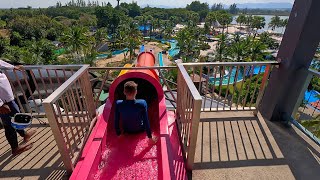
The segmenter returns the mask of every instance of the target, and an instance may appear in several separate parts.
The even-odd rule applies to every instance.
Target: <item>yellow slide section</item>
[[[119,73],[118,77],[126,73],[128,70],[121,70],[120,75]],[[134,66],[131,64],[125,64],[124,67],[127,68]]]

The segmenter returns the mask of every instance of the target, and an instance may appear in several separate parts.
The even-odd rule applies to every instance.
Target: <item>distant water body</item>
[[[266,21],[265,22],[266,24],[264,28],[262,29],[266,31],[268,30],[271,30],[271,28],[268,28],[268,24],[271,22],[271,18],[275,16],[272,15],[257,15],[260,16],[264,17]],[[284,33],[285,28],[275,28],[274,32],[275,31],[277,33]],[[237,24],[236,19],[239,16],[234,16],[233,19],[232,24]],[[279,15],[280,19],[285,19],[290,17],[288,16],[280,16]]]

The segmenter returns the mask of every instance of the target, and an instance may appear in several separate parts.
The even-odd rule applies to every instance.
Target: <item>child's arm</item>
[[[143,118],[145,126],[146,131],[148,138],[152,138],[150,124],[149,120],[148,115],[147,103],[145,101],[144,103],[144,118]]]

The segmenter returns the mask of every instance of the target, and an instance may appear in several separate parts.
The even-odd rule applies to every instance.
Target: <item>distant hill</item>
[[[244,8],[253,9],[291,9],[293,5],[294,4],[288,3],[278,3],[274,2],[276,3],[249,3],[237,4],[237,7],[241,9],[246,9]]]

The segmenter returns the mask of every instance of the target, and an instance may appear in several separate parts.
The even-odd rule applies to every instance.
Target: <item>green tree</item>
[[[215,60],[218,61],[222,62],[225,58],[227,55],[227,51],[226,36],[225,34],[221,34],[220,36],[219,34],[219,39],[216,49]]]
[[[248,52],[249,55],[246,61],[253,61],[251,62],[259,61],[263,61],[265,56],[268,55],[264,52],[267,50],[267,46],[263,43],[262,42],[251,37],[250,37],[247,39],[251,42],[250,45]],[[250,40],[251,39],[253,40]]]
[[[225,11],[220,11],[219,15],[217,16],[218,20],[218,22],[222,25],[222,29],[223,27],[222,33],[224,33],[224,29],[229,27],[227,26],[232,22],[233,18],[232,15]]]
[[[239,34],[236,34],[231,41],[231,45],[227,48],[227,54],[231,57],[231,61],[241,62],[245,60],[248,55],[248,53],[250,45],[250,41],[247,39],[241,38]]]
[[[286,27],[288,23],[288,18],[281,20],[280,26],[284,29],[282,29],[282,34],[283,34]]]
[[[246,16],[244,14],[240,14],[237,18],[236,21],[240,26],[241,28],[241,25],[245,23],[246,21]]]
[[[218,3],[214,3],[211,7],[211,11],[217,11],[225,9],[223,8],[223,4],[221,3],[216,4]]]
[[[0,19],[0,29],[1,29],[5,28],[7,24],[5,23],[7,22]]]
[[[106,29],[107,28],[100,28],[95,32],[94,36],[96,41],[96,46],[100,45],[102,43],[107,39],[107,34],[108,36]]]
[[[60,40],[60,41],[64,43],[64,44],[73,54],[75,59],[79,62],[86,50],[86,49],[90,43],[90,39],[88,35],[88,29],[83,27],[74,26],[64,33]]]
[[[229,9],[229,13],[233,14],[237,14],[239,10],[237,7],[238,6],[234,3],[230,5]]]
[[[187,10],[192,11],[193,11],[199,14],[199,16],[200,20],[204,19],[207,15],[209,11],[209,7],[208,3],[202,3],[199,1],[193,1],[192,3],[187,5],[186,8]]]
[[[243,86],[242,90],[240,89],[236,89],[235,92],[235,98],[233,99],[239,99],[240,101],[240,105],[243,106],[253,106],[255,103],[257,99],[259,91],[259,88],[262,82],[263,74],[258,74],[260,75],[254,75],[251,79],[247,78],[244,83]],[[254,66],[249,66],[247,69],[249,73],[250,75],[254,68]],[[252,103],[252,104],[249,103],[253,102]],[[251,100],[252,98],[252,102]]]
[[[198,58],[200,54],[200,34],[201,32],[199,28],[197,27],[186,27],[178,32],[176,36],[176,40],[178,41],[178,45],[180,49],[180,54],[184,62],[188,62],[193,60],[194,58]]]
[[[97,26],[97,19],[95,15],[86,14],[82,14],[79,19],[78,21],[79,25],[90,27],[88,26]]]
[[[188,15],[187,20],[188,18],[188,26],[196,26],[198,23],[200,19],[200,17],[198,13],[194,12],[190,12]]]
[[[10,46],[10,40],[11,39],[0,36],[0,56],[1,58],[3,54],[4,54],[7,47]]]
[[[271,38],[269,33],[267,32],[263,32],[265,33],[261,33],[259,36],[260,40],[263,44],[267,45],[267,48],[270,49],[278,49],[279,47],[279,43],[278,43],[272,38]]]
[[[142,38],[141,34],[136,23],[133,22],[135,21],[130,21],[132,22],[128,22],[128,26],[125,28],[124,28],[126,36],[127,35],[124,39],[125,45],[128,49],[129,51],[129,60],[131,61],[135,52],[135,49],[141,44]]]
[[[279,16],[274,16],[273,18],[272,16],[270,23],[269,21],[268,27],[272,29],[274,32],[275,28],[276,28],[280,26],[281,24],[281,20]]]
[[[253,16],[252,22],[251,25],[251,29],[255,30],[254,31],[254,37],[256,37],[257,32],[259,29],[263,29],[265,25],[265,18],[261,16]]]

